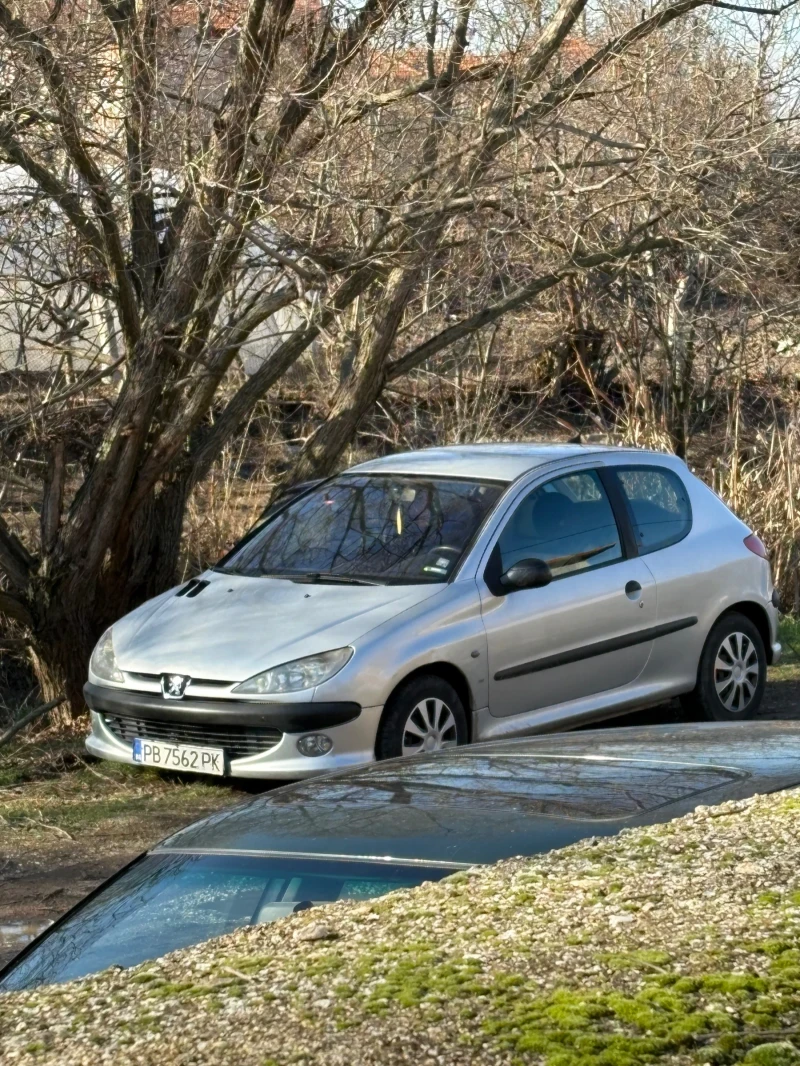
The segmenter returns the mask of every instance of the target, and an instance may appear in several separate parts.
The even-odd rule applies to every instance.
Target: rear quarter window
[[[692,521],[691,507],[687,490],[683,482],[677,474],[664,468],[638,466],[629,468],[616,468],[615,473],[627,501],[639,554],[644,555],[673,545],[685,538],[691,529]]]

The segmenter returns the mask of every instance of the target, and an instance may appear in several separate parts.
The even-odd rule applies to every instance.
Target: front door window
[[[550,567],[554,578],[616,562],[623,558],[623,551],[613,511],[600,479],[595,471],[584,471],[563,476],[535,489],[517,507],[499,538],[502,572],[523,559],[535,558],[544,560]]]

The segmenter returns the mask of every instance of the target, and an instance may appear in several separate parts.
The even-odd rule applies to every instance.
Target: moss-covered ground
[[[800,790],[698,811],[673,823],[588,841],[549,855],[456,874],[444,881],[367,903],[340,904],[234,934],[126,972],[113,971],[66,986],[0,997],[1,1061],[56,1066],[135,1062],[144,1066],[261,1066],[373,1064],[544,1064],[548,1066],[648,1066],[652,1064],[790,1066],[800,1063]]]

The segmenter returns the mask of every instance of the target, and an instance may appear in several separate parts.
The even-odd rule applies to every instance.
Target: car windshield
[[[0,982],[0,991],[22,990],[44,984],[66,982],[114,965],[129,967],[245,926],[268,922],[328,901],[369,899],[397,889],[441,879],[453,870],[434,866],[338,859],[303,859],[256,856],[153,853],[142,858],[41,937]]]
[[[289,504],[259,527],[221,561],[218,570],[252,576],[280,576],[295,580],[394,583],[444,582],[453,571],[481,523],[503,491],[503,484],[457,479],[364,475],[343,475],[329,481]]]

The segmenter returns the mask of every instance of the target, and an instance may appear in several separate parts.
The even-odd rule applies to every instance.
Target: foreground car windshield
[[[252,576],[283,576],[303,580],[347,578],[387,582],[443,582],[451,574],[477,529],[504,489],[502,484],[456,479],[341,475],[295,501],[254,531],[218,565],[221,571]]]
[[[363,900],[444,877],[453,870],[430,866],[334,859],[302,859],[261,856],[218,856],[162,853],[145,856],[63,920],[11,968],[0,984],[0,991],[18,990],[75,979],[114,965],[128,967],[248,925],[268,922],[319,904],[345,899]]]

